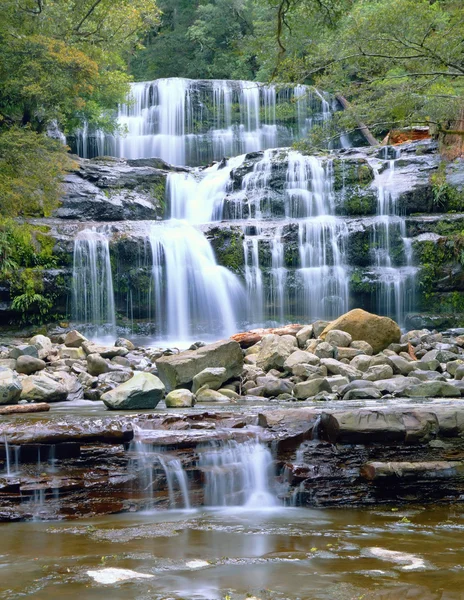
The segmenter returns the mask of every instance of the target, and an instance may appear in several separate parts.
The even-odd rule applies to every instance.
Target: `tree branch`
[[[81,27],[84,23],[92,14],[97,7],[101,2],[103,0],[96,0],[92,6],[90,8],[85,15],[74,29],[75,32],[78,32]]]

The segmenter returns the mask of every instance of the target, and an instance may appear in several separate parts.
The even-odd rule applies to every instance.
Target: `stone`
[[[113,371],[105,373],[98,376],[98,381],[106,384],[110,383],[111,384],[113,383],[118,385],[124,383],[133,377],[134,372],[130,370],[121,370],[117,371]]]
[[[364,354],[368,355],[372,355],[373,353],[373,349],[371,345],[367,342],[362,340],[355,340],[351,342],[350,347],[357,350],[361,350]]]
[[[412,381],[415,385],[420,383],[420,379],[413,377],[398,376],[392,378],[381,380],[374,382],[374,386],[380,391],[384,394],[402,395],[406,389],[410,387]]]
[[[311,380],[304,382],[296,384],[293,391],[294,396],[298,399],[303,400],[307,398],[312,397],[321,392],[332,392],[331,387],[326,378],[316,378]]]
[[[15,346],[10,349],[9,354],[9,358],[16,359],[20,356],[25,355],[31,356],[37,358],[39,357],[38,352],[38,348],[34,345],[28,345],[22,344],[24,345]]]
[[[335,329],[330,329],[327,333],[325,337],[325,342],[326,342],[334,346],[341,347],[349,347],[352,341],[352,338],[350,334],[344,331],[339,330]]]
[[[388,357],[393,368],[394,374],[400,374],[406,376],[412,371],[416,370],[416,361],[409,362],[402,357],[395,355],[393,355]]]
[[[82,347],[87,355],[94,354],[99,354],[104,358],[110,359],[116,356],[126,356],[129,352],[129,350],[123,347],[105,346],[96,344],[89,341],[87,341],[82,344]]]
[[[256,365],[257,361],[257,354],[252,354],[244,357],[244,364],[252,365]]]
[[[327,367],[317,366],[303,363],[295,365],[292,369],[293,376],[301,377],[305,378],[313,376],[319,377],[323,377],[327,376]]]
[[[442,374],[436,371],[431,371],[415,369],[415,370],[411,372],[408,376],[408,378],[412,377],[417,379],[421,381],[426,381],[437,380],[444,381],[445,379]]]
[[[464,366],[459,365],[457,368],[454,375],[456,380],[462,380],[464,377]]]
[[[464,361],[460,359],[459,359],[447,362],[446,367],[447,372],[451,374],[449,375],[455,376],[455,374],[457,370],[460,366],[464,365]]]
[[[362,350],[350,347],[338,347],[337,350],[336,354],[338,359],[340,360],[344,359],[351,360],[356,356],[360,355],[364,355]]]
[[[110,362],[117,365],[127,368],[131,368],[131,362],[128,358],[120,356],[117,356],[112,358]]]
[[[456,354],[447,350],[434,349],[427,352],[420,360],[424,362],[434,360],[438,361],[440,363],[446,363],[457,359],[458,357]]]
[[[422,397],[426,398],[437,397],[460,397],[462,392],[450,383],[438,381],[430,381],[428,382],[424,382],[411,386],[404,391],[404,395],[407,397]]]
[[[156,360],[156,364],[160,378],[166,386],[167,391],[180,387],[191,387],[194,377],[206,368],[225,368],[227,372],[226,380],[241,376],[243,365],[243,354],[238,342],[231,340],[223,340],[212,344],[206,345],[196,350],[189,350],[170,356],[164,356]],[[292,338],[295,344],[296,340]]]
[[[82,347],[83,343],[89,341],[85,337],[76,330],[72,330],[65,335],[64,342],[65,346],[71,348],[78,348]]]
[[[221,394],[233,400],[240,398],[240,395],[235,391],[228,388],[221,388],[217,391]]]
[[[191,407],[195,404],[194,394],[190,390],[184,389],[176,389],[178,390],[173,390],[166,395],[165,402],[167,408],[178,408]]]
[[[330,321],[329,321],[320,320],[316,321],[312,324],[314,337],[318,338],[321,334],[331,323]]]
[[[282,394],[291,394],[294,387],[293,383],[286,379],[276,379],[270,381],[266,383],[263,387],[262,395],[266,397],[276,397]]]
[[[331,390],[331,392],[337,392],[342,388],[347,387],[345,386],[349,384],[349,378],[341,375],[335,375],[333,376],[325,378],[327,382],[330,386]]]
[[[110,367],[106,360],[99,354],[95,353],[96,354],[91,354],[87,355],[87,365],[88,373],[93,376],[97,376],[110,371]]]
[[[135,345],[129,340],[125,338],[120,337],[115,341],[114,346],[117,347],[121,347],[125,348],[130,351],[136,350],[135,349]]]
[[[132,378],[114,389],[103,394],[100,398],[108,408],[112,410],[147,410],[154,409],[160,401],[165,396],[165,386],[159,378],[149,373],[141,372],[137,372]]]
[[[16,373],[13,370],[6,367],[0,367],[0,405],[17,404],[20,398],[22,390],[22,384]]]
[[[223,367],[216,368],[207,368],[202,371],[193,377],[192,390],[195,394],[202,386],[207,385],[211,389],[218,390],[227,379],[228,377],[227,369]]]
[[[379,399],[382,397],[382,393],[374,387],[366,387],[368,388],[348,390],[343,396],[343,400],[358,400]]]
[[[65,401],[68,396],[68,392],[65,386],[61,383],[53,378],[49,375],[41,372],[39,375],[32,375],[22,378],[22,385],[21,400],[40,402],[58,402]]]
[[[260,351],[257,357],[257,366],[266,371],[273,368],[283,368],[286,359],[296,350],[297,346],[296,338],[292,336],[288,335],[279,336],[274,334],[268,334],[262,338]]]
[[[384,379],[388,379],[393,376],[393,372],[392,368],[388,365],[377,365],[371,367],[364,373],[363,378],[365,380],[375,382]]]
[[[217,391],[204,387],[197,391],[196,398],[196,402],[201,403],[212,402],[227,403],[231,402],[231,399]]]
[[[319,365],[320,359],[315,355],[309,352],[301,350],[296,350],[290,354],[283,364],[284,370],[292,370],[296,365],[301,364],[307,364],[315,366]]]
[[[60,358],[67,358],[75,360],[82,360],[86,358],[86,355],[84,351],[81,347],[60,347],[59,354]]]
[[[67,392],[67,401],[73,401],[82,400],[84,397],[84,392],[83,387],[81,383],[77,377],[72,374],[68,373],[64,371],[58,371],[53,373],[49,373],[48,375],[57,382],[63,385]]]
[[[351,335],[353,340],[361,340],[369,343],[372,347],[375,354],[388,347],[392,343],[399,343],[401,336],[401,332],[399,326],[391,319],[387,317],[383,317],[369,313],[361,309],[354,309],[338,318],[325,328],[320,337],[324,339],[329,331],[334,330],[339,330],[347,332]]]
[[[310,340],[313,336],[313,326],[311,325],[306,325],[301,329],[297,332],[296,337],[299,348],[304,348],[308,340]]]
[[[23,355],[17,358],[16,365],[16,371],[19,373],[29,375],[35,372],[45,369],[46,363],[41,359],[26,355]]]
[[[400,342],[403,343],[407,343],[411,341],[412,340],[417,339],[419,342],[426,338],[431,333],[430,330],[426,329],[423,329],[419,330],[411,330],[401,336]]]
[[[43,360],[47,358],[52,351],[53,347],[52,343],[49,337],[40,334],[35,336],[30,339],[29,343],[35,346],[38,350],[38,358]]]
[[[350,365],[347,365],[337,360],[328,358],[330,359],[321,359],[321,364],[327,368],[328,373],[336,375],[341,375],[347,377],[350,381],[362,378],[363,373]]]
[[[16,359],[13,359],[9,358],[7,359],[0,359],[0,367],[2,367],[7,368],[12,370],[16,370]]]
[[[317,357],[322,358],[334,358],[336,353],[336,348],[332,345],[326,342],[321,342],[316,348],[314,352]]]
[[[425,360],[421,359],[421,360],[416,362],[416,368],[420,370],[425,370],[436,371],[440,366],[440,364],[438,360],[434,359]]]
[[[360,371],[365,372],[368,370],[371,364],[371,357],[366,355],[362,355],[354,357],[349,364],[354,368]]]

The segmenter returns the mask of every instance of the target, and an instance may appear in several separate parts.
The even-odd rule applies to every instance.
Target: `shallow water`
[[[105,599],[155,599],[241,600],[246,598],[306,600],[464,600],[464,507],[440,507],[397,510],[393,508],[380,510],[331,510],[282,508],[253,511],[238,509],[152,512],[148,514],[128,514],[75,522],[37,522],[2,524],[0,528],[0,598],[12,600],[27,597],[36,599],[59,600],[66,598]],[[97,581],[132,576],[137,573],[153,577],[105,584]],[[122,569],[136,572],[115,571],[106,569]]]

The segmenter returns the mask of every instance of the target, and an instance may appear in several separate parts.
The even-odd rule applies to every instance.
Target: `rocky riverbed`
[[[94,343],[75,330],[39,335],[0,346],[0,483],[1,519],[68,518],[134,510],[156,506],[183,505],[187,488],[189,504],[203,505],[208,469],[202,461],[206,449],[221,448],[228,452],[240,452],[251,443],[272,451],[271,491],[279,503],[306,506],[370,505],[385,502],[459,501],[464,489],[464,379],[464,331],[413,330],[403,334],[393,320],[354,309],[333,322],[318,322],[272,330],[254,330],[209,345],[195,344],[189,350],[142,348],[121,337],[111,347]]]

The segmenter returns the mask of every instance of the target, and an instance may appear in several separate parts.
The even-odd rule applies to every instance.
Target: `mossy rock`
[[[218,263],[236,273],[240,273],[244,267],[243,233],[241,228],[232,226],[230,227],[218,227],[211,228],[206,234],[212,246]]]

